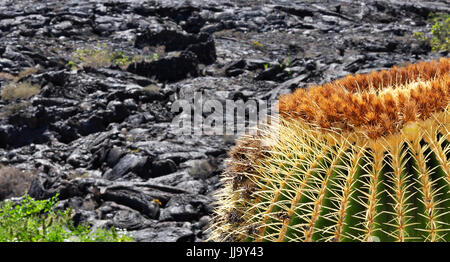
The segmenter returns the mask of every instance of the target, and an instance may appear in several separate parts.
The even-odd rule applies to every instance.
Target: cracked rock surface
[[[179,134],[171,130],[171,122],[181,113],[172,111],[172,106],[179,98],[193,103],[196,93],[201,93],[204,100],[216,100],[223,104],[228,100],[274,100],[279,95],[301,87],[327,82],[352,73],[363,73],[422,60],[436,59],[449,54],[431,52],[431,48],[414,37],[414,32],[429,32],[431,25],[426,22],[429,12],[450,12],[450,6],[443,1],[366,0],[304,1],[271,0],[263,1],[215,1],[211,0],[171,1],[84,0],[74,1],[31,1],[7,0],[0,3],[0,87],[3,91],[11,82],[36,84],[41,87],[39,93],[27,99],[0,100],[0,164],[24,170],[36,170],[37,174],[30,187],[29,194],[38,199],[48,198],[59,192],[62,208],[70,206],[75,210],[74,219],[88,222],[95,226],[111,226],[126,229],[136,241],[203,241],[208,238],[207,226],[213,210],[214,192],[221,186],[220,173],[224,170],[226,153],[238,136]],[[77,51],[109,49],[137,59],[129,64],[100,63],[99,58],[74,67],[70,66]]]

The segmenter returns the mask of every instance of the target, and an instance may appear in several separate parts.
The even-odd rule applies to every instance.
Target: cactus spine
[[[321,86],[298,90],[292,94],[282,97],[279,104],[281,117],[278,125],[261,128],[258,135],[242,137],[230,152],[229,166],[222,176],[224,187],[217,195],[218,203],[211,228],[211,240],[220,241],[419,241],[450,241],[450,107],[450,59],[443,58],[438,61],[425,62],[363,75],[353,75]]]

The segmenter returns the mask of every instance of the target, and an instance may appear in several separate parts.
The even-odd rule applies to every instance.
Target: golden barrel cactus
[[[224,186],[217,195],[217,206],[211,228],[210,240],[217,241],[392,241],[450,241],[450,115],[449,111],[450,89],[450,58],[442,58],[438,61],[423,62],[365,74],[350,75],[327,84],[297,90],[293,93],[281,97],[279,101],[280,123],[260,129],[257,135],[244,135],[230,152],[229,164],[222,177]]]

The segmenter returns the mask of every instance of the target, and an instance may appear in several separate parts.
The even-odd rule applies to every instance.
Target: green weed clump
[[[108,67],[114,65],[114,66],[125,67],[134,62],[133,58],[125,54],[124,51],[111,50],[106,44],[102,44],[104,45],[99,45],[95,48],[80,48],[75,50],[72,55],[72,59],[65,65],[72,69],[76,69],[83,66],[87,66],[95,68]]]
[[[252,42],[253,47],[258,50],[262,50],[264,49],[263,44],[261,44],[258,40],[257,42],[256,40]]]
[[[63,211],[56,211],[55,207],[58,203],[58,195],[48,200],[35,200],[26,194],[21,200],[20,204],[16,204],[12,201],[5,201],[0,204],[0,242],[129,242],[133,240],[123,232],[117,231],[113,228],[92,230],[88,224],[82,224],[75,226],[72,220],[72,209],[70,208]]]
[[[432,51],[436,52],[441,51],[450,51],[450,46],[449,42],[450,38],[450,14],[446,13],[430,13],[429,17],[430,17],[429,21],[433,24],[430,37],[421,32],[415,32],[414,34],[416,38],[422,41],[430,44]]]

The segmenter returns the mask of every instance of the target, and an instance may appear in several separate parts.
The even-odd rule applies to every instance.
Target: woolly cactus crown
[[[450,145],[449,140],[450,58],[442,58],[438,61],[424,62],[362,75],[351,75],[327,84],[306,89],[298,89],[294,93],[281,97],[279,102],[280,118],[279,125],[261,129],[259,135],[242,137],[230,152],[229,166],[222,177],[224,188],[217,194],[218,204],[211,230],[211,240],[225,241],[450,241]]]

